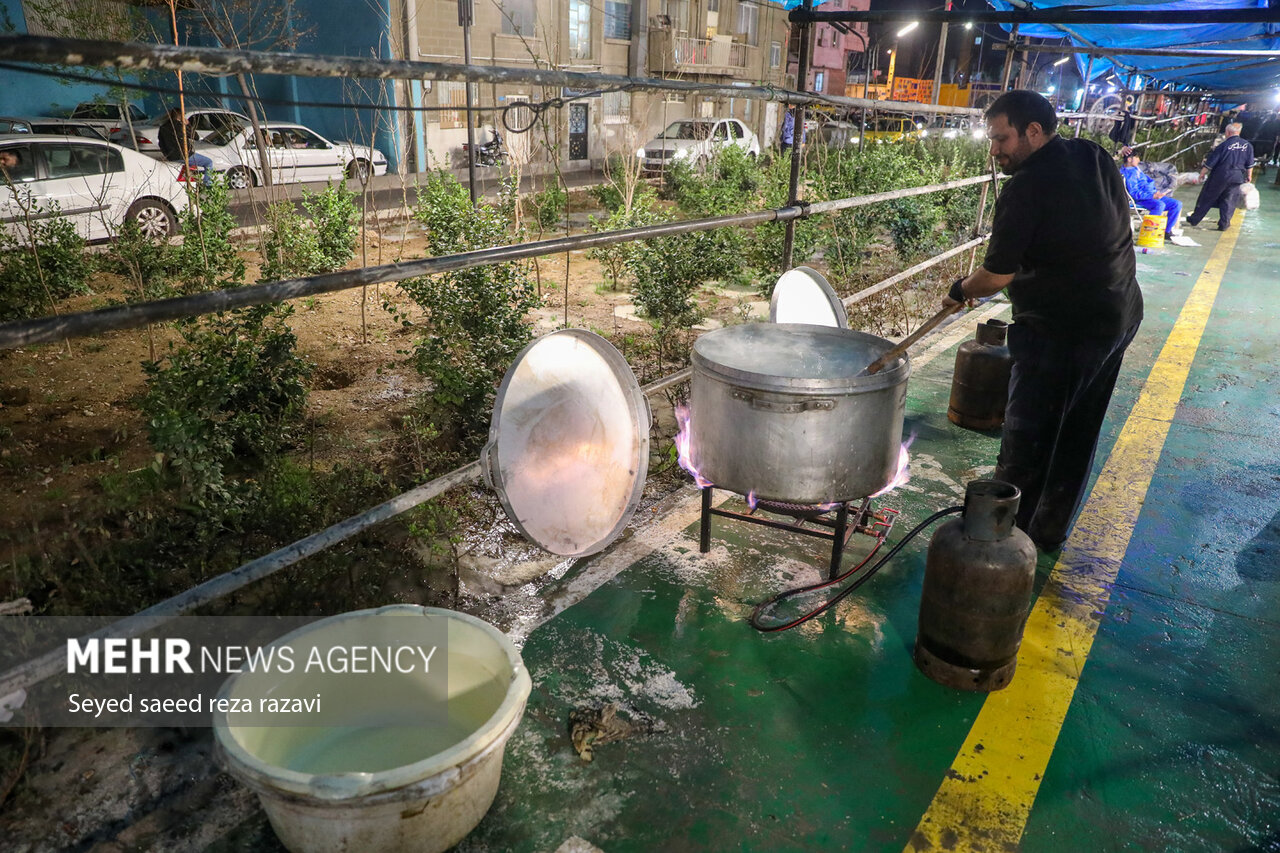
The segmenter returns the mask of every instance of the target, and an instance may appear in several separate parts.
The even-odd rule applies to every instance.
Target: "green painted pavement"
[[[715,518],[713,552],[699,556],[693,526],[530,634],[523,651],[535,684],[525,721],[508,747],[503,783],[491,813],[460,850],[550,850],[574,834],[606,850],[901,850],[934,795],[983,703],[983,697],[949,691],[918,674],[910,660],[928,530],[834,612],[782,635],[759,635],[744,622],[752,604],[775,592],[817,579],[825,567],[824,543]],[[1248,213],[1107,610],[1023,836],[1023,850],[1280,850],[1280,717],[1275,709],[1277,609],[1280,598],[1280,406],[1273,377],[1277,343],[1268,329],[1280,310],[1280,242],[1280,193],[1263,184],[1264,210]],[[905,433],[915,433],[912,482],[882,502],[903,512],[891,542],[934,510],[959,502],[965,481],[990,473],[999,438],[958,429],[944,417],[954,354],[947,352],[920,370],[910,383]],[[1100,469],[1218,235],[1217,231],[1187,229],[1203,245],[1138,255],[1148,316],[1128,356],[1099,449]],[[581,762],[568,745],[568,711],[614,700],[651,718],[658,731],[596,747],[594,763]],[[1053,561],[1041,558],[1042,580]]]

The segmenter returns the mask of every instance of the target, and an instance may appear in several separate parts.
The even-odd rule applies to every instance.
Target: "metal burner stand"
[[[719,516],[771,528],[789,531],[833,542],[828,576],[831,581],[838,577],[844,550],[853,532],[864,533],[883,543],[891,529],[899,511],[887,508],[873,511],[870,498],[864,498],[856,510],[849,509],[852,501],[839,504],[830,509],[797,506],[784,508],[776,504],[752,508],[747,514],[712,507],[713,485],[702,488],[699,545],[701,554],[710,550],[711,516]],[[755,515],[761,509],[794,517],[796,522],[784,522]],[[828,528],[830,532],[803,526],[806,521]]]

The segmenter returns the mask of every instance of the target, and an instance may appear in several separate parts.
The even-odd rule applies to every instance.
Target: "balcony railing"
[[[690,70],[710,68],[746,69],[746,51],[744,45],[730,42],[728,38],[711,40],[686,37],[675,37],[673,41],[673,57],[677,68]]]

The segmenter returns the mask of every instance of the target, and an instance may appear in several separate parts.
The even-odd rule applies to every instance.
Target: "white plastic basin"
[[[218,698],[232,699],[324,693],[325,714],[342,714],[342,725],[282,725],[244,725],[235,714],[214,711],[213,724],[219,761],[229,772],[257,794],[280,841],[294,853],[413,850],[417,853],[437,853],[455,845],[480,822],[496,795],[506,742],[519,724],[532,685],[517,650],[497,628],[466,614],[435,608],[399,605],[329,617],[278,639],[272,646],[290,646],[301,663],[310,647],[438,645],[430,666],[447,666],[447,694],[441,696],[441,679],[396,672],[351,678],[272,671],[244,672],[227,679]],[[423,707],[435,710],[431,725],[423,725]],[[447,648],[437,641],[447,633]]]

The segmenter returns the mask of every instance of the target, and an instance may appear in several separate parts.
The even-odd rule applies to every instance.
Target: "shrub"
[[[399,288],[427,312],[411,355],[418,370],[433,381],[433,400],[456,420],[464,449],[486,424],[497,384],[518,352],[533,336],[523,317],[538,304],[526,263],[514,262],[469,268],[400,282]],[[508,205],[478,201],[473,207],[466,189],[448,172],[436,171],[420,187],[413,217],[428,228],[428,253],[437,256],[487,248],[508,243]]]
[[[311,368],[296,352],[296,338],[285,322],[291,308],[262,306],[218,315],[189,324],[182,330],[183,343],[170,346],[165,363],[150,360],[142,364],[147,377],[141,407],[152,446],[161,454],[166,469],[177,476],[185,499],[197,505],[217,503],[230,495],[225,469],[235,460],[269,460],[292,440],[291,429],[300,417],[306,400],[305,380]]]
[[[259,249],[263,258],[261,277],[265,282],[307,275],[323,266],[323,258],[318,242],[316,230],[298,213],[290,201],[283,200],[269,205],[266,214],[266,229]]]
[[[621,190],[611,182],[606,182],[588,187],[588,193],[605,211],[611,214],[617,211],[623,207],[623,196]]]
[[[348,190],[344,181],[340,184],[330,184],[320,193],[303,192],[302,204],[312,219],[319,256],[318,263],[311,269],[312,273],[330,272],[344,267],[353,257],[358,236],[361,213],[356,204],[356,194]]]
[[[182,215],[181,231],[184,239],[177,251],[178,278],[185,292],[190,293],[239,286],[244,283],[245,265],[229,235],[237,225],[229,211],[227,190],[224,182],[217,178],[212,184],[198,190],[198,205],[189,205]]]
[[[52,216],[30,220],[22,240],[0,230],[0,321],[13,320],[53,313],[56,302],[75,294],[89,292],[87,280],[93,269],[92,259],[84,252],[85,241],[70,222],[57,214],[55,206]]]
[[[166,241],[156,240],[144,235],[136,222],[129,220],[124,223],[105,258],[105,264],[108,269],[126,278],[132,286],[131,297],[140,300],[160,299],[174,294],[169,280],[176,272],[176,248]]]
[[[658,221],[653,208],[656,198],[647,187],[635,194],[631,210],[627,211],[620,207],[613,210],[607,218],[600,220],[593,216],[588,218],[592,231],[603,232],[614,231],[637,227]],[[604,268],[614,290],[620,289],[622,274],[628,270],[627,263],[636,250],[635,242],[623,242],[587,249],[586,256],[601,263]]]
[[[702,282],[729,274],[735,261],[719,253],[721,242],[717,233],[705,231],[636,241],[624,264],[635,280],[634,299],[637,308],[659,330],[687,329],[703,317],[692,297]]]
[[[758,278],[758,289],[765,298],[770,298],[777,279],[783,270],[786,223],[765,223],[748,232],[745,241],[746,260],[761,273]],[[780,208],[789,202],[790,161],[786,158],[778,158],[762,171],[761,207]],[[821,218],[796,220],[791,266],[801,265],[813,255],[817,247],[823,222]]]
[[[533,194],[530,199],[530,203],[534,210],[538,225],[543,228],[549,228],[559,223],[565,212],[568,199],[567,192],[557,184],[548,187],[543,190]]]

